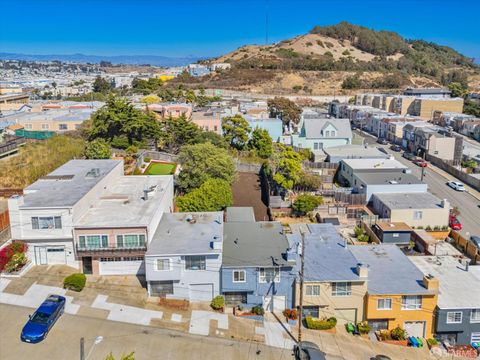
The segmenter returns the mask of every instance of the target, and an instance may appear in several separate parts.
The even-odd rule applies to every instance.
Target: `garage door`
[[[271,296],[264,296],[263,301],[263,308],[267,311],[272,311],[272,299],[273,301],[273,311],[276,312],[280,312],[286,309],[286,300],[285,296],[273,296],[273,300]]]
[[[425,335],[425,322],[421,321],[412,322],[414,321],[410,322],[405,322],[404,324],[404,328],[409,336],[419,337],[423,338]]]
[[[480,343],[480,332],[473,332],[471,335],[471,343]]]
[[[145,274],[145,265],[144,260],[134,259],[136,260],[113,260],[109,259],[107,260],[99,261],[99,275],[141,275]]]
[[[354,323],[354,325],[357,321],[357,310],[355,309],[335,309],[336,319],[337,317],[337,322],[341,324],[350,323]]]
[[[197,301],[211,301],[213,298],[213,284],[209,283],[211,284],[191,284],[190,287],[190,300]]]
[[[65,246],[35,246],[34,251],[35,253],[36,265],[64,264],[66,263],[66,259]]]

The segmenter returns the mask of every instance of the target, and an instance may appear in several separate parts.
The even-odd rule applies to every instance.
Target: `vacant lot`
[[[236,180],[232,186],[233,194],[234,206],[250,206],[254,208],[255,217],[257,221],[268,221],[267,206],[262,201],[260,181],[260,178],[258,174],[252,173],[238,172]]]

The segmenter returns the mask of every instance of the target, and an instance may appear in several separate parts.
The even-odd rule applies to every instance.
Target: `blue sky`
[[[460,1],[442,0],[289,0],[88,0],[2,0],[2,14],[0,22],[0,52],[16,52],[30,54],[66,54],[79,53],[101,55],[116,55],[215,56],[232,50],[244,44],[265,44],[265,13],[268,6],[269,20],[269,41],[273,42],[308,32],[315,25],[334,24],[343,20],[373,28],[396,31],[408,38],[419,38],[454,47],[469,56],[480,58],[479,0]]]

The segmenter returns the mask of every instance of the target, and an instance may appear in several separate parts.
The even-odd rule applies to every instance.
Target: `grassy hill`
[[[249,45],[241,47],[212,61],[217,62],[228,62],[232,64],[232,71],[208,76],[200,80],[203,86],[230,88],[278,93],[319,94],[331,93],[332,88],[340,89],[345,80],[354,77],[360,79],[360,87],[367,89],[394,89],[409,86],[428,86],[447,85],[451,80],[467,84],[470,78],[480,73],[479,66],[470,59],[451,48],[419,40],[408,40],[396,33],[388,31],[378,31],[344,22],[336,25],[323,27],[317,26],[306,34],[271,45]]]

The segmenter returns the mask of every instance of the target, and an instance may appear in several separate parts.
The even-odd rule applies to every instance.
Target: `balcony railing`
[[[118,247],[114,246],[102,247],[82,247],[78,244],[76,244],[76,253],[80,256],[103,256],[116,255],[123,254],[133,256],[143,256],[147,248],[145,244],[139,246],[131,247]]]

